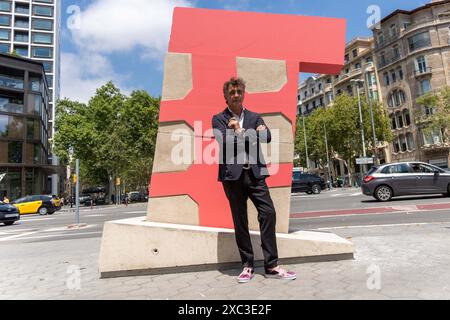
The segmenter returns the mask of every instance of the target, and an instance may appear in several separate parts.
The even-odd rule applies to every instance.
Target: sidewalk
[[[279,280],[265,279],[262,275],[262,269],[258,267],[256,277],[248,284],[238,284],[235,279],[240,270],[192,272],[185,273],[106,279],[99,279],[98,258],[101,238],[25,243],[5,243],[0,245],[2,256],[0,262],[0,299],[195,299],[225,299],[266,300],[283,299],[450,299],[450,274],[448,270],[450,259],[448,244],[450,240],[450,223],[436,223],[436,224],[381,227],[366,227],[329,230],[354,242],[356,247],[355,260],[289,265],[288,268],[298,273],[298,280],[285,282]]]

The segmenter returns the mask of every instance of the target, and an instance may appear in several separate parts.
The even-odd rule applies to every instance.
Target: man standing
[[[248,225],[247,201],[249,197],[257,209],[261,236],[265,273],[265,277],[291,280],[296,279],[296,273],[284,270],[278,264],[278,256],[276,240],[276,212],[265,179],[269,175],[263,158],[259,151],[260,142],[270,143],[271,139],[270,131],[259,114],[250,111],[243,107],[245,92],[245,82],[240,78],[232,78],[223,85],[224,96],[228,106],[224,111],[214,116],[212,122],[215,138],[219,142],[221,154],[219,168],[219,179],[222,183],[226,195],[229,201],[235,230],[235,236],[243,267],[243,271],[238,278],[238,282],[243,283],[250,281],[254,274],[254,257]]]

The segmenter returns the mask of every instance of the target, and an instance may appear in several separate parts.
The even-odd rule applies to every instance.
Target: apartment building
[[[61,0],[0,0],[0,53],[11,53],[40,62],[44,65],[46,81],[48,85],[50,97],[49,106],[49,134],[48,138],[51,144],[55,129],[55,113],[54,102],[59,98],[60,90],[60,60],[59,43]],[[58,174],[54,173],[51,178],[52,182],[52,193],[57,194],[60,190]],[[57,159],[51,153],[51,147],[49,155],[53,165],[57,165]]]
[[[11,199],[16,199],[22,196],[34,194],[51,193],[51,185],[48,177],[56,171],[49,160],[49,124],[50,112],[49,108],[50,94],[43,64],[29,59],[0,54],[0,198],[6,195]]]
[[[372,100],[374,102],[381,102],[381,96],[378,76],[374,62],[373,49],[374,41],[372,37],[357,37],[349,42],[346,46],[344,58],[345,62],[340,75],[327,75],[321,74],[310,77],[299,86],[298,91],[298,109],[297,113],[307,116],[316,109],[320,107],[326,107],[333,103],[336,96],[343,93],[353,96],[357,96],[357,84],[359,88],[360,95]],[[382,163],[390,161],[387,145],[380,141],[377,145],[378,160]],[[338,175],[344,174],[343,164],[341,162],[336,169]],[[307,167],[314,167],[315,165],[311,163]]]
[[[415,119],[416,115],[428,115],[433,110],[426,106],[418,105],[416,99],[430,91],[434,91],[444,86],[450,86],[450,0],[432,1],[432,2],[411,11],[401,10],[396,10],[381,20],[379,27],[373,29],[375,44],[374,53],[378,76],[381,82],[381,93],[383,103],[389,113],[394,139],[389,148],[393,161],[399,161],[418,160],[437,165],[443,168],[449,168],[450,163],[449,144],[444,144],[442,134],[439,130],[432,132],[425,132]]]

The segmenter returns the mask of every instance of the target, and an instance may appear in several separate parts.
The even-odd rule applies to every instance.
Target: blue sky
[[[61,98],[67,97],[71,99],[87,102],[99,86],[111,80],[126,94],[136,89],[144,89],[154,96],[161,95],[163,71],[163,60],[169,38],[172,10],[174,6],[186,6],[202,8],[233,10],[343,18],[347,19],[347,42],[358,36],[370,36],[371,32],[367,27],[367,21],[373,12],[367,13],[368,8],[374,5],[379,7],[382,19],[396,9],[410,10],[430,2],[431,0],[349,0],[338,1],[334,0],[280,0],[276,1],[262,0],[94,0],[62,0],[61,62],[62,66],[61,83]],[[302,79],[307,75],[301,74]]]

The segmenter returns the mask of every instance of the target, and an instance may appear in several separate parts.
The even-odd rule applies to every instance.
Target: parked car
[[[142,202],[146,201],[146,199],[145,194],[141,193],[138,191],[132,191],[128,193],[129,201],[132,202]]]
[[[20,220],[20,214],[18,209],[14,205],[5,203],[1,201],[0,202],[0,222],[6,225],[11,225],[15,223],[13,222]]]
[[[90,194],[82,194],[79,198],[79,204],[81,205],[90,206],[91,204],[91,202],[92,198]]]
[[[316,175],[304,173],[297,171],[293,171],[291,192],[295,193],[296,192],[305,192],[309,194],[318,194],[324,189],[326,189],[326,183],[324,179]]]
[[[12,201],[11,204],[18,208],[20,214],[29,214],[38,213],[41,215],[49,214],[53,214],[53,213],[61,208],[61,202],[59,198],[53,195],[31,195]]]
[[[361,186],[363,194],[373,197],[380,201],[388,201],[397,196],[429,194],[443,194],[450,197],[450,172],[444,170],[440,168],[430,164],[422,162],[399,162],[372,167],[364,178],[362,186]]]

